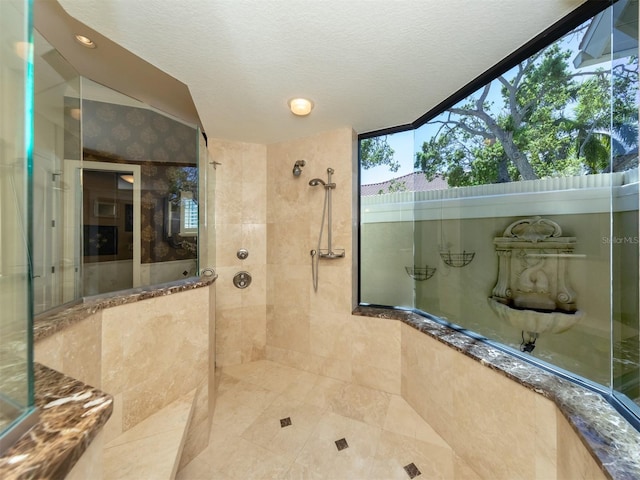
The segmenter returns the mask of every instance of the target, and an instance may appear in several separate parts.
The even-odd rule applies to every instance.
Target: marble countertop
[[[75,379],[36,363],[34,367],[35,381],[35,401],[39,417],[36,424],[0,457],[0,476],[3,480],[22,479],[60,479],[65,477],[110,417],[113,409],[112,397]]]
[[[640,479],[640,434],[602,395],[556,375],[543,369],[435,321],[411,312],[402,310],[361,306],[356,308],[353,315],[393,319],[401,321],[496,371],[501,373],[553,401],[574,429],[582,438],[593,457],[606,475],[613,479]]]
[[[101,310],[108,308],[152,298],[169,295],[210,285],[217,279],[217,274],[212,274],[180,280],[163,284],[137,288],[90,297],[83,298],[78,303],[65,305],[57,309],[38,315],[34,320],[33,340],[36,342],[70,326]]]

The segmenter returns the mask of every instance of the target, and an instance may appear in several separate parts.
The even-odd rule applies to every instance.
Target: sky
[[[422,143],[435,133],[438,126],[436,126],[426,124],[417,129],[393,134],[387,136],[387,142],[394,151],[394,159],[400,163],[400,169],[396,172],[391,172],[387,166],[380,166],[365,170],[361,168],[361,184],[380,183],[395,178],[406,175],[414,171],[413,166],[416,152],[421,150]],[[564,42],[566,47],[569,47],[572,51],[577,52],[579,48],[579,43],[582,36],[581,33],[576,35],[572,35],[566,38]],[[501,98],[499,85],[494,85],[487,100],[494,101],[497,106],[503,105]],[[505,73],[506,78],[511,78],[511,71]],[[568,68],[573,69],[572,61],[570,59]]]

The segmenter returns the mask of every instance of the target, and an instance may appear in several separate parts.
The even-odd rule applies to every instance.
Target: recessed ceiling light
[[[82,45],[88,48],[96,48],[96,44],[90,38],[83,35],[77,34],[75,35],[74,36],[75,40]]]
[[[289,101],[289,106],[292,113],[299,116],[305,116],[309,114],[312,110],[314,106],[313,102],[307,99],[303,98],[294,98]]]
[[[22,60],[27,61],[29,60],[30,53],[32,49],[32,42],[19,41],[14,43],[14,49],[16,53]]]

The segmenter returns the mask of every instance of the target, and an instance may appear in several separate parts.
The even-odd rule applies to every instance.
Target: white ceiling
[[[351,126],[358,133],[410,123],[579,5],[585,0],[180,0],[58,0],[69,14],[187,85],[208,137],[268,144],[297,138],[340,127]],[[304,96],[314,100],[315,108],[309,117],[295,117],[288,111],[287,100],[295,96]]]

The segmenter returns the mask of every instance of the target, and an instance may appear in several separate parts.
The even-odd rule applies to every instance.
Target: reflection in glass
[[[198,193],[198,129],[153,109],[147,105],[79,76],[74,69],[42,36],[35,32],[36,122],[35,126],[34,185],[34,226],[35,312],[40,313],[83,297],[181,279],[197,274],[197,243]],[[167,225],[177,220],[180,228],[166,229]],[[169,203],[177,208],[166,209]]]
[[[612,341],[613,349],[612,376],[614,395],[630,406],[632,402],[640,406],[640,312],[638,303],[639,255],[638,194],[638,151],[637,147],[625,155],[611,155],[612,170],[628,169],[636,173],[635,181],[622,187],[614,188],[612,207],[612,233],[608,240],[612,258]],[[611,66],[613,115],[610,128],[619,130],[621,134],[628,128],[627,135],[637,135],[638,109],[634,101],[638,91],[630,92],[625,87],[629,78],[633,78],[637,86],[638,76],[637,60],[638,52],[638,2],[619,2],[613,5],[613,29],[609,51],[613,52]],[[637,62],[631,62],[628,56],[631,51]],[[637,108],[622,109],[626,105],[635,105]]]
[[[74,210],[79,210],[81,204],[71,196],[79,189],[81,179],[79,175],[72,179],[64,177],[64,158],[80,161],[80,124],[76,121],[71,122],[67,119],[80,116],[80,78],[77,73],[66,61],[38,32],[34,30],[34,78],[35,82],[34,109],[33,207],[33,223],[34,233],[32,253],[34,274],[34,313],[37,314],[78,298],[80,289],[80,277],[81,261],[76,236],[68,227],[68,220]],[[65,157],[71,151],[74,155]]]
[[[143,104],[83,78],[82,122],[83,140],[83,211],[82,222],[85,248],[83,256],[83,296],[115,291],[143,285],[156,284],[197,275],[198,130],[193,127],[152,109]],[[102,209],[102,215],[96,215],[96,204]],[[91,170],[98,166],[100,174]]]
[[[31,110],[33,83],[31,63],[31,40],[27,27],[30,22],[30,3],[25,1],[0,2],[0,87],[3,120],[0,124],[0,303],[0,402],[0,453],[7,448],[32,425],[35,418],[33,404],[33,375],[31,333],[32,329],[31,288],[32,273],[28,259],[29,241],[32,235],[29,223],[29,166],[33,147]]]
[[[361,302],[415,308],[503,344],[517,352],[618,392],[619,397],[640,413],[640,362],[638,302],[638,67],[637,2],[617,2],[613,16],[610,8],[533,55],[412,131],[361,140]],[[609,42],[614,24],[614,46]]]

